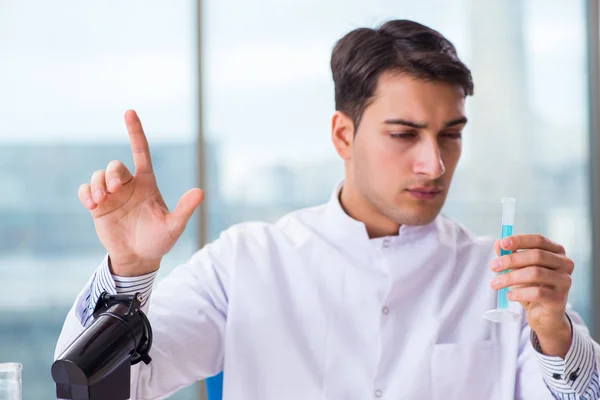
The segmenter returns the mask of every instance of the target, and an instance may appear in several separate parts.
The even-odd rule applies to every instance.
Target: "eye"
[[[414,132],[404,132],[402,133],[394,133],[390,135],[392,138],[401,139],[413,139],[417,137],[417,134]]]
[[[462,134],[461,132],[455,133],[457,132],[450,132],[446,133],[442,133],[441,136],[448,139],[460,139],[462,138]]]

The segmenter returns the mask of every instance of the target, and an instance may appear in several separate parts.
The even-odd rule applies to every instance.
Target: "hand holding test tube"
[[[494,322],[518,321],[522,316],[516,312],[509,309],[509,302],[507,296],[509,288],[508,287],[497,290],[497,305],[496,309],[486,311],[483,315],[484,318]],[[513,198],[502,198],[502,224],[501,239],[512,235],[513,231],[516,200]],[[500,249],[500,256],[512,253],[509,250]],[[506,270],[499,273],[502,274],[509,272],[509,270]]]

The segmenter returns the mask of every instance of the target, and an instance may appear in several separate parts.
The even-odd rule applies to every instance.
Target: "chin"
[[[408,211],[406,205],[397,207],[395,211],[396,218],[393,219],[399,224],[410,225],[414,226],[426,225],[434,221],[441,211],[441,207],[431,205],[425,206],[421,204],[413,207]]]
[[[405,218],[405,222],[402,224],[413,226],[417,226],[426,225],[433,222],[439,214],[440,213],[437,213],[433,215],[420,215],[414,216],[407,218]]]

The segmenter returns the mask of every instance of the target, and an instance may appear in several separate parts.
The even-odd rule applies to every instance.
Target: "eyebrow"
[[[427,124],[419,123],[403,119],[388,119],[384,121],[385,124],[396,125],[401,125],[411,127],[417,129],[425,129],[429,126]],[[466,124],[468,120],[466,117],[461,117],[450,121],[445,124],[445,127],[450,127],[458,125]]]

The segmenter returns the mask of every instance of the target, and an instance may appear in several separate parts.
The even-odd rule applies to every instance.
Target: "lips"
[[[442,191],[442,189],[438,188],[432,188],[421,187],[417,188],[412,188],[407,190],[413,192],[430,193],[438,193]]]
[[[412,196],[420,200],[430,200],[435,198],[441,194],[442,190],[438,188],[426,188],[422,187],[424,188],[412,188],[407,190]]]

